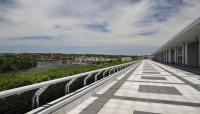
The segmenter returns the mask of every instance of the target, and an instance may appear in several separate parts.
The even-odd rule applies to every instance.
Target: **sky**
[[[80,53],[84,54],[88,53],[103,54],[110,54],[133,55],[150,54],[152,53],[188,25],[200,16],[200,0],[0,0],[0,53],[19,53],[23,52],[40,53],[44,52],[47,53]]]

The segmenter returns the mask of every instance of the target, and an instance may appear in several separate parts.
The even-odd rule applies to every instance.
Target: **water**
[[[36,67],[34,67],[29,69],[21,70],[13,71],[9,71],[9,73],[17,73],[32,72],[36,72],[45,71],[49,69],[56,68],[68,68],[80,66],[84,66],[83,65],[77,64],[65,64],[58,62],[38,62]],[[4,73],[6,73],[5,71]]]
[[[65,64],[58,62],[38,62],[37,66],[33,68],[31,68],[25,71],[42,71],[54,68],[69,68],[78,66],[82,66],[84,65],[76,64]]]

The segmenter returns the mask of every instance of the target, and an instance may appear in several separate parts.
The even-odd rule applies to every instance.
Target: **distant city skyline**
[[[96,0],[0,0],[0,53],[21,53],[25,52],[30,53],[66,53],[91,54],[128,55],[138,55],[151,54],[162,45],[165,43],[179,32],[185,27],[200,16],[199,12],[200,10],[200,0],[100,0],[102,1]]]

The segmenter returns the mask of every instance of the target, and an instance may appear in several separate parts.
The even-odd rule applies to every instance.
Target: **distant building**
[[[144,55],[143,58],[145,59],[149,59],[151,60],[155,57],[153,55]]]
[[[126,61],[131,61],[132,60],[131,57],[123,57],[122,56],[121,61],[125,62]]]

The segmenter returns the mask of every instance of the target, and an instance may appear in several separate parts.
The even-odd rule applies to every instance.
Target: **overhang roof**
[[[200,34],[200,17],[194,21],[181,31],[166,43],[162,46],[156,51],[152,54],[154,55],[159,53],[165,50],[176,46],[176,45],[186,42],[184,43],[195,41],[197,36],[199,36]]]

